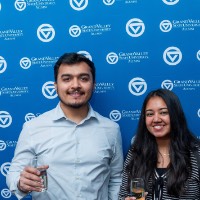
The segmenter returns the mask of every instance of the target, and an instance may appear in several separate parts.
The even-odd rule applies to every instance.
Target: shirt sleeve
[[[108,188],[108,192],[109,200],[117,200],[119,192],[119,190],[121,183],[121,178],[123,166],[123,155],[122,146],[121,133],[119,127],[118,129],[117,136],[115,140],[115,144],[113,150],[113,156],[110,165],[110,179]]]
[[[28,128],[25,126],[24,126],[20,134],[15,151],[14,156],[11,163],[9,170],[6,177],[6,182],[9,189],[17,198],[19,200],[24,198],[27,194],[28,193],[24,193],[18,189],[17,185],[19,180],[20,174],[20,173],[24,168],[24,167],[28,165],[29,163],[30,158],[33,157],[34,153],[31,150],[31,142],[30,137],[28,133]]]
[[[126,196],[127,197],[129,194],[130,190],[128,188],[129,183],[128,178],[129,180],[128,171],[127,173],[126,168],[130,161],[132,157],[132,154],[130,150],[129,150],[125,160],[124,165],[122,177],[122,183],[120,187],[119,198],[117,199],[122,200],[124,200]]]

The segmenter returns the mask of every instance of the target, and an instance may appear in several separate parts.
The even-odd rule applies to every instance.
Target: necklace
[[[168,154],[163,153],[162,155],[165,156],[170,156],[169,152]]]

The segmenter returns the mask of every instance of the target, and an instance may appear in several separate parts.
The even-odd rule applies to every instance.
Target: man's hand
[[[40,192],[41,192],[42,188],[44,188],[43,181],[40,177],[40,172],[37,168],[33,168],[33,167],[28,166],[24,168],[24,169],[20,174],[20,176],[18,184],[18,189],[22,191],[23,192],[28,193],[33,191]],[[41,167],[47,169],[49,168],[48,164]]]

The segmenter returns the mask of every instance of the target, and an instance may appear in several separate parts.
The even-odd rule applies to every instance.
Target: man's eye
[[[69,78],[63,78],[63,81],[69,81],[71,79]]]
[[[81,80],[84,81],[88,81],[90,79],[87,77],[81,77]]]

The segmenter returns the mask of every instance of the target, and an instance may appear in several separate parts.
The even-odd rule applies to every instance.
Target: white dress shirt
[[[59,103],[56,108],[41,115],[25,123],[19,138],[15,152],[7,177],[7,184],[10,190],[15,194],[18,199],[22,199],[26,194],[18,190],[17,185],[19,180],[20,172],[27,165],[30,158],[36,155],[43,155],[45,158],[45,162],[49,165],[49,169],[47,170],[48,178],[48,190],[45,192],[32,192],[32,196],[33,200],[108,200],[117,200],[121,181],[121,174],[123,166],[123,159],[120,128],[118,124],[102,116],[93,110],[91,106],[87,117],[78,124],[74,123],[65,116]]]

